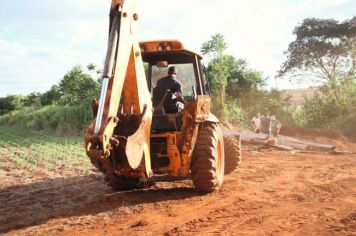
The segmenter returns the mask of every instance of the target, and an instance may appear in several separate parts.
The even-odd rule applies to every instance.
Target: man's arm
[[[176,83],[175,83],[171,92],[176,96],[177,100],[178,101],[184,103],[185,103],[184,98],[182,94],[182,87],[181,85],[177,80]]]
[[[175,93],[174,93],[177,99],[177,101],[184,103],[185,103],[184,99],[181,93],[177,92]]]

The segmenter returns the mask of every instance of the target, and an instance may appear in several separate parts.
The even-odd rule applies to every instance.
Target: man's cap
[[[175,66],[170,66],[168,69],[168,74],[171,74],[169,75],[176,73],[177,71]]]

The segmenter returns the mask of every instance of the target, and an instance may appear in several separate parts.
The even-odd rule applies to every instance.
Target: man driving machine
[[[177,75],[177,69],[173,66],[168,67],[168,75],[158,80],[156,87],[153,90],[153,107],[162,107],[165,113],[176,113],[178,110],[178,101],[184,103],[184,100],[182,94],[182,86],[180,82],[176,79]]]

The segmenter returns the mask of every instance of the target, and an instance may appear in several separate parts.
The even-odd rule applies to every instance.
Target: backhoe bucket
[[[150,144],[146,142],[147,138],[147,125],[150,130],[150,125],[145,124],[145,122],[142,122],[136,132],[132,135],[127,138],[126,148],[125,150],[128,161],[129,164],[131,168],[137,168],[141,162],[142,158],[144,157],[145,153],[149,153],[149,148]]]
[[[119,119],[119,121],[116,128],[115,128],[113,137],[116,137],[118,140],[118,145],[116,149],[114,146],[114,151],[112,152],[111,157],[114,163],[116,169],[121,167],[135,169],[142,163],[143,165],[142,160],[145,156],[149,157],[150,136],[150,132],[151,120],[146,113],[150,113],[145,109],[141,114],[122,114]],[[145,163],[146,166],[149,163]]]

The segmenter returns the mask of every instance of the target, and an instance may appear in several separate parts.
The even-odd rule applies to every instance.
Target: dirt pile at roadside
[[[341,150],[355,153],[356,151],[356,143],[349,139],[338,131],[332,130],[313,128],[302,128],[289,126],[285,127],[282,126],[280,134],[297,138],[300,138],[321,143],[329,144],[333,144],[337,146],[338,147],[336,148]]]

